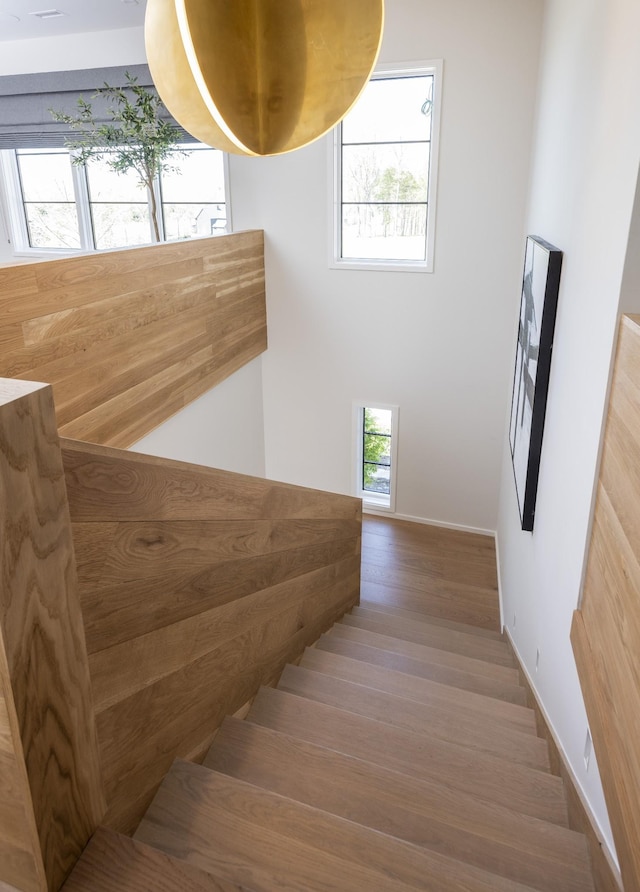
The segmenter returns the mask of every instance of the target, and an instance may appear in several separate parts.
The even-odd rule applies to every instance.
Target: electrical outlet
[[[587,729],[585,742],[584,753],[584,761],[586,770],[588,771],[589,767],[592,750],[592,740],[591,735],[589,729]]]

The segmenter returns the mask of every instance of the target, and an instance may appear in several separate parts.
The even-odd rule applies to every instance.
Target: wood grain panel
[[[301,487],[135,453],[125,453],[116,449],[62,439],[61,443],[70,509],[73,521],[94,521],[106,522],[178,520],[234,520],[286,518],[300,520],[312,518],[361,519],[361,504],[359,500]]]
[[[108,809],[104,821],[112,828],[127,832],[133,830],[174,758],[205,753],[220,722],[252,698],[260,686],[276,680],[285,664],[299,655],[359,599],[361,503],[355,499],[85,443],[62,440],[65,476],[75,539],[82,609],[96,713],[99,744]]]
[[[3,508],[0,512],[0,539],[4,545],[0,589],[0,678],[4,695],[0,738],[4,805],[0,830],[0,847],[9,839],[9,849],[0,860],[0,879],[18,885],[14,872],[24,873],[25,888],[59,888],[101,818],[104,809],[86,649],[77,589],[71,528],[51,390],[48,386],[4,380],[0,386],[0,487]]]
[[[216,385],[266,349],[266,321],[262,232],[249,232],[0,268],[0,376],[44,381],[53,385],[59,430],[65,435],[126,448],[207,390]]]
[[[635,892],[640,888],[640,720],[640,317],[622,317],[606,426],[596,504],[582,602],[574,617],[571,636],[605,794],[625,890]]]

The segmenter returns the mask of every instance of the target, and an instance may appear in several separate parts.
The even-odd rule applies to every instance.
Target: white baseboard
[[[397,520],[405,521],[444,528],[460,531],[495,537],[495,531],[442,521],[397,513],[382,510],[378,510],[371,506],[363,505],[363,512],[365,513]]]
[[[505,632],[506,622],[504,610],[503,593],[501,578],[501,570],[499,546],[499,539],[497,531],[494,535],[496,558],[496,568],[499,604],[500,620],[500,626],[502,631]]]

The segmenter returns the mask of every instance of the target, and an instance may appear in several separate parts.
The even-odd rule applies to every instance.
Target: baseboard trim
[[[373,507],[367,505],[363,505],[363,513],[384,517],[394,520],[398,520],[433,526],[481,535],[489,536],[493,538],[496,536],[496,531],[487,529],[480,528],[431,519],[402,514],[383,510],[378,510]]]
[[[596,892],[624,892],[620,872],[615,859],[601,831],[568,760],[563,748],[556,735],[551,721],[539,699],[531,678],[507,627],[503,625],[503,630],[516,658],[523,683],[527,692],[528,705],[533,708],[536,715],[538,734],[547,739],[552,772],[563,779],[567,795],[570,828],[585,834],[590,854],[594,884]]]
[[[501,565],[500,560],[499,537],[497,531],[494,535],[495,550],[496,556],[496,571],[500,620],[500,628],[504,633],[506,624],[506,620],[504,608],[503,591],[501,577]]]

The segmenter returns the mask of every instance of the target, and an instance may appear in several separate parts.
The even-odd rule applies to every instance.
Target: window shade
[[[74,139],[78,135],[64,123],[53,121],[49,108],[72,115],[77,113],[77,98],[82,95],[87,101],[91,101],[95,117],[100,122],[110,123],[111,119],[107,111],[109,101],[103,97],[91,98],[95,91],[106,83],[110,86],[126,86],[126,72],[137,78],[139,84],[146,87],[153,86],[148,65],[136,65],[18,75],[0,76],[0,149],[63,147],[66,139]],[[173,120],[167,111],[165,117],[173,122],[180,134],[178,141],[198,142]]]

